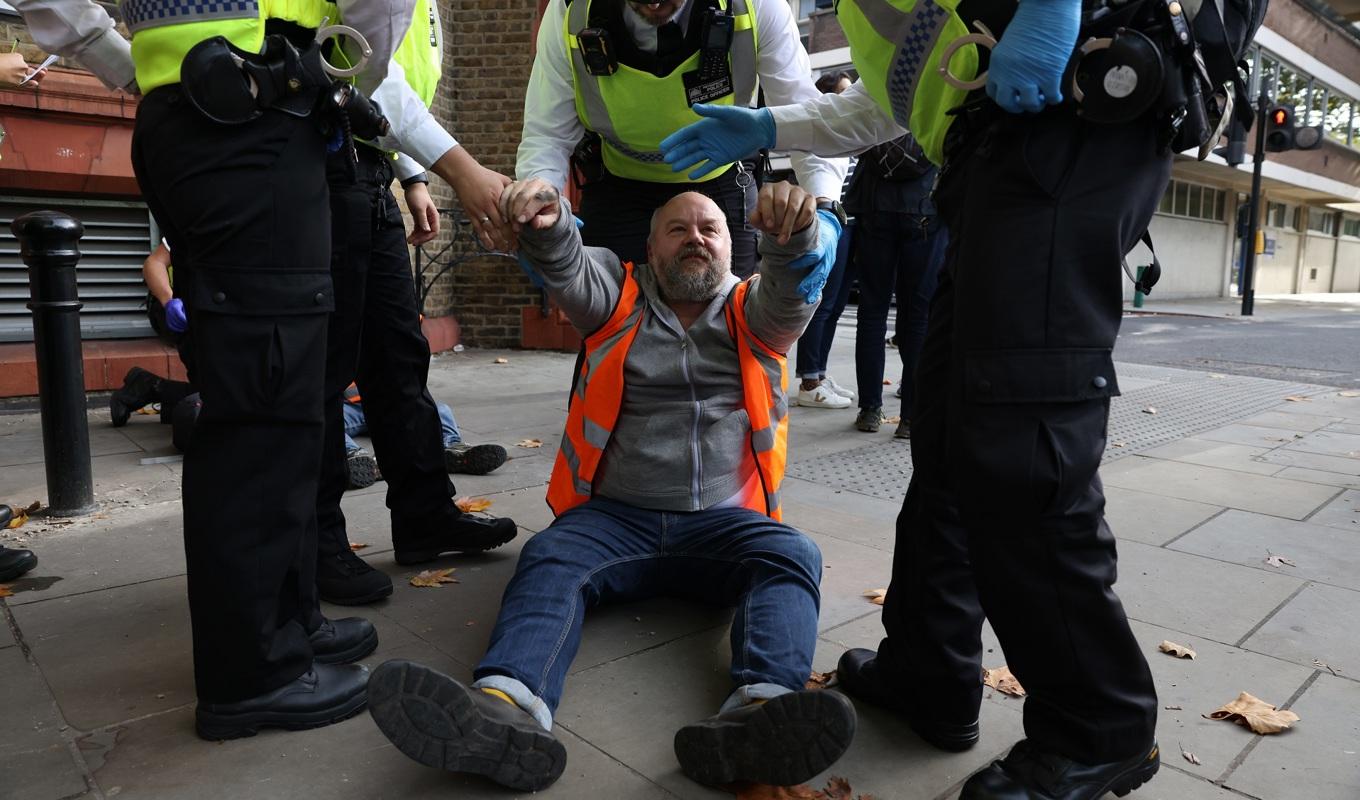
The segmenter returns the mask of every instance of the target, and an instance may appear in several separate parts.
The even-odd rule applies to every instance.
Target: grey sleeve
[[[568,203],[562,199],[560,216],[556,224],[547,230],[524,230],[519,237],[521,257],[542,277],[549,295],[581,334],[590,334],[608,321],[619,300],[624,270],[618,257],[611,250],[584,246]]]
[[[11,4],[21,15],[36,43],[46,51],[78,61],[111,89],[120,88],[135,93],[135,66],[131,57],[130,44],[114,28],[114,22],[105,9],[89,0],[11,0]]]
[[[762,259],[758,277],[753,279],[745,301],[747,319],[753,333],[768,346],[778,352],[786,354],[805,329],[817,307],[817,303],[807,304],[797,286],[809,273],[810,267],[789,269],[789,263],[816,249],[820,229],[820,218],[814,217],[813,223],[806,228],[793,234],[787,244],[780,245],[774,236],[762,235],[759,248]]]
[[[389,61],[410,27],[414,6],[414,0],[337,0],[341,20],[331,20],[331,24],[342,21],[362,33],[373,51],[370,62],[357,77],[360,88],[370,96],[387,74]]]

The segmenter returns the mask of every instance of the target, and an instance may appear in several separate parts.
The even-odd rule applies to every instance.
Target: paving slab
[[[1323,674],[1289,707],[1302,718],[1292,729],[1281,734],[1263,737],[1247,758],[1227,779],[1226,786],[1254,797],[1285,798],[1308,798],[1312,800],[1353,800],[1360,795],[1360,683]],[[1283,703],[1285,699],[1269,698],[1270,702]]]
[[[1341,417],[1318,415],[1303,413],[1286,413],[1281,411],[1271,410],[1239,420],[1239,424],[1257,427],[1280,428],[1296,432],[1321,429],[1342,421]]]
[[[31,464],[39,465],[37,472],[42,473],[41,465],[44,460],[41,420],[40,414],[11,415],[0,420],[0,468]],[[123,453],[141,452],[141,447],[109,425],[106,410],[101,417],[96,411],[88,415],[90,451],[92,456],[104,456]]]
[[[831,487],[805,480],[790,477],[786,478],[781,488],[782,505],[785,522],[806,532],[814,532],[889,552],[893,550],[896,534],[896,519],[901,507],[901,498],[892,500],[869,496],[858,492]]]
[[[1360,638],[1356,634],[1356,621],[1360,619],[1360,592],[1332,586],[1312,584],[1306,587],[1268,620],[1242,644],[1248,649],[1272,655],[1308,666],[1319,660],[1337,670],[1341,675],[1351,679],[1360,678]]]
[[[1107,521],[1119,541],[1129,540],[1154,545],[1162,545],[1223,511],[1223,507],[1187,500],[1182,500],[1114,486],[1106,485],[1104,489],[1106,503],[1105,512]]]
[[[862,615],[866,609],[867,601],[863,594],[867,590],[887,587],[891,577],[891,559],[880,550],[813,532],[808,534],[818,545],[822,552],[823,570],[821,581],[821,603],[818,630],[828,630]]]
[[[1242,511],[1230,510],[1206,523],[1172,544],[1171,549],[1210,557],[1269,572],[1360,590],[1360,537],[1351,532],[1309,522],[1303,523]],[[1288,558],[1295,566],[1272,567],[1264,562],[1272,554]]]
[[[1140,452],[1142,456],[1265,475],[1277,474],[1283,467],[1279,465],[1261,461],[1258,456],[1269,452],[1269,448],[1226,443],[1194,438],[1186,438]]]
[[[1134,621],[1131,626],[1152,672],[1158,695],[1158,715],[1157,734],[1164,762],[1175,761],[1180,769],[1203,779],[1212,780],[1222,775],[1255,736],[1245,729],[1219,721],[1206,720],[1202,716],[1233,700],[1241,690],[1280,703],[1295,693],[1314,674],[1312,669],[1209,640],[1189,636],[1177,631]],[[1194,660],[1177,658],[1158,651],[1158,645],[1165,640],[1192,647],[1198,655]],[[1194,765],[1180,758],[1181,747],[1201,758],[1201,765]]]
[[[124,509],[178,499],[180,491],[179,476],[164,464],[140,465],[140,458],[147,454],[139,449],[132,452],[93,456],[91,460],[95,500],[99,507],[95,514],[112,515]],[[25,506],[36,500],[48,503],[45,469],[39,464],[0,467],[0,500],[16,507]],[[88,522],[95,517],[73,518],[76,522]],[[42,523],[46,518],[34,518],[33,522]]]
[[[1352,490],[1344,492],[1309,518],[1309,522],[1338,528],[1360,534],[1360,490]]]
[[[1265,461],[1282,465],[1342,474],[1350,476],[1360,476],[1360,458],[1306,452],[1287,448],[1281,448],[1260,456]]]
[[[1183,499],[1296,519],[1302,519],[1333,498],[1337,491],[1326,486],[1197,465],[1163,461],[1136,456],[1124,459],[1102,470],[1105,484]]]
[[[1311,432],[1310,428],[1300,427],[1290,429],[1277,426],[1259,426],[1235,423],[1199,433],[1198,439],[1255,447],[1274,448],[1291,443]]]
[[[14,618],[68,723],[79,730],[88,731],[139,716],[165,711],[195,700],[185,579],[174,577],[13,607]]]
[[[1351,489],[1360,489],[1360,475],[1350,475],[1322,470],[1290,466],[1278,473],[1276,477],[1322,484]]]
[[[1344,433],[1329,429],[1310,433],[1285,446],[1288,450],[1354,458],[1360,458],[1360,434]]]
[[[87,786],[81,769],[74,759],[63,732],[67,729],[38,670],[29,664],[20,648],[0,649],[0,708],[4,708],[4,723],[0,728],[0,762],[3,766],[3,778],[0,782],[0,798],[19,800],[57,800],[85,790]]]
[[[1130,618],[1225,643],[1236,643],[1305,582],[1301,579],[1286,575],[1279,575],[1203,557],[1132,542],[1119,544],[1119,579],[1114,587]]]
[[[1183,760],[1174,745],[1161,744],[1162,766],[1155,778],[1141,788],[1127,795],[1123,800],[1241,800],[1241,795],[1228,791],[1203,778],[1185,773],[1179,767],[1197,768]],[[1171,767],[1173,760],[1179,761]]]

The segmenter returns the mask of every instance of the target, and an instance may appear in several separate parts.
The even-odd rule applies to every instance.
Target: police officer
[[[1118,392],[1111,355],[1120,320],[1121,260],[1144,232],[1169,179],[1171,143],[1189,107],[1162,103],[1189,74],[1183,60],[1156,82],[1130,65],[1141,91],[1120,72],[1103,99],[1093,87],[1080,105],[1062,82],[1079,36],[1120,36],[1119,28],[1171,32],[1180,4],[1130,3],[1121,9],[1093,2],[1084,18],[1081,0],[1019,0],[1018,6],[985,0],[939,5],[911,0],[841,0],[838,14],[863,81],[844,94],[821,96],[813,104],[767,110],[702,109],[706,119],[662,144],[677,167],[728,159],[767,144],[838,154],[893,137],[908,125],[933,161],[945,163],[935,197],[954,241],[930,316],[913,423],[913,478],[899,519],[893,577],[882,619],[887,635],[877,652],[851,649],[840,660],[841,683],[855,695],[902,712],[922,738],[945,750],[963,750],[976,743],[984,611],[1027,693],[1024,742],[965,783],[962,798],[1084,798],[1131,791],[1154,775],[1160,765],[1154,735],[1157,705],[1150,672],[1115,593],[1116,555],[1097,469],[1103,451],[1110,398]],[[944,51],[977,18],[1002,36],[990,53],[985,94],[950,86],[936,71]],[[1142,109],[1124,104],[1124,121],[1095,121],[1099,101],[1139,100]],[[952,61],[955,74],[971,79],[983,65],[967,47]],[[918,34],[899,50],[899,29]]]
[[[328,314],[332,311],[325,157],[321,99],[329,95],[330,84],[316,59],[315,30],[336,8],[315,0],[287,3],[184,3],[154,0],[122,3],[123,17],[134,37],[129,49],[104,10],[89,0],[16,1],[40,46],[82,61],[111,86],[142,92],[133,142],[133,164],[146,200],[176,256],[176,277],[191,322],[182,348],[204,404],[185,464],[183,481],[187,572],[197,694],[196,731],[206,739],[251,736],[262,726],[298,729],[323,726],[360,712],[365,704],[366,667],[349,664],[376,647],[376,632],[366,620],[323,620],[315,600],[316,496],[322,449],[322,396]],[[410,21],[409,1],[341,2],[346,21],[367,38],[374,51],[361,89],[381,81],[392,49]]]
[[[754,101],[757,78],[766,99],[778,104],[802,102],[818,95],[788,2],[777,0],[549,0],[539,31],[536,56],[526,94],[523,132],[516,169],[519,180],[540,177],[561,188],[574,179],[582,187],[580,217],[585,244],[610,248],[626,261],[643,262],[652,213],[671,198],[685,191],[700,191],[713,199],[725,213],[733,236],[732,271],[744,279],[756,269],[756,234],[747,218],[757,197],[752,163],[718,163],[690,178],[676,174],[662,161],[657,147],[662,137],[697,118],[688,108],[695,102],[748,106]],[[842,158],[829,161],[799,153],[792,157],[799,184],[839,214],[838,199],[847,164]],[[828,271],[835,252],[826,255]]]
[[[428,112],[441,72],[443,40],[436,2],[416,0],[411,26],[395,52],[388,75],[373,93],[392,129],[379,143],[358,143],[356,165],[348,151],[336,151],[328,160],[333,245],[331,259],[336,301],[328,343],[325,450],[318,504],[317,588],[321,599],[344,605],[369,603],[392,594],[392,581],[351,552],[339,501],[348,483],[341,398],[352,380],[357,383],[368,414],[369,430],[388,490],[395,558],[399,564],[420,564],[448,551],[484,551],[505,543],[517,534],[514,521],[463,514],[455,505],[445,464],[441,423],[427,384],[430,349],[421,329],[403,219],[389,186],[398,175],[417,226],[412,243],[428,241],[438,232],[439,216],[425,187],[429,180],[417,160],[378,145],[400,148],[444,171],[480,233],[494,235],[499,228],[483,220],[478,204],[484,192],[498,193],[509,180],[479,166]]]

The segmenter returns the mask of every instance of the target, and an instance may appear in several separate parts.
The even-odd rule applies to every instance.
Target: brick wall
[[[524,93],[532,63],[535,0],[439,0],[445,35],[444,74],[434,104],[434,114],[484,166],[513,177],[515,157],[521,130]],[[520,308],[538,303],[538,295],[513,260],[505,257],[479,257],[464,262],[438,282],[426,303],[426,313],[431,316],[457,314],[465,344],[486,347],[510,347],[520,345]],[[452,189],[435,177],[430,188],[439,207],[458,207]],[[432,243],[426,250],[432,253],[439,248]]]

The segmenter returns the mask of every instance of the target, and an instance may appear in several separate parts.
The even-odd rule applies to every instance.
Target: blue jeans
[[[948,233],[936,218],[925,218],[930,223],[923,227],[921,217],[890,212],[878,212],[858,218],[859,229],[852,273],[860,281],[856,331],[856,369],[859,408],[881,407],[885,356],[886,321],[893,294],[897,299],[897,344],[902,363],[902,417],[909,420],[914,396],[914,374],[924,340],[930,299],[934,296],[948,243]]]
[[[351,437],[365,434],[368,430],[366,417],[361,403],[351,403],[345,402],[342,407],[345,441],[345,449],[347,455],[361,449]],[[441,424],[443,444],[446,448],[461,441],[461,434],[450,407],[442,403],[435,403]]]
[[[737,687],[723,709],[802,689],[810,673],[817,632],[821,554],[815,543],[797,530],[746,508],[715,508],[698,512],[660,512],[646,510],[596,497],[562,515],[524,545],[515,574],[506,589],[487,653],[475,670],[476,686],[502,690],[547,728],[560,701],[568,669],[577,652],[586,609],[603,603],[669,596],[736,608],[731,629],[731,679]]]
[[[852,281],[848,276],[855,222],[850,220],[838,241],[836,259],[823,290],[821,303],[797,343],[796,360],[796,375],[800,378],[812,380],[825,376],[830,353],[838,321],[847,303]]]

